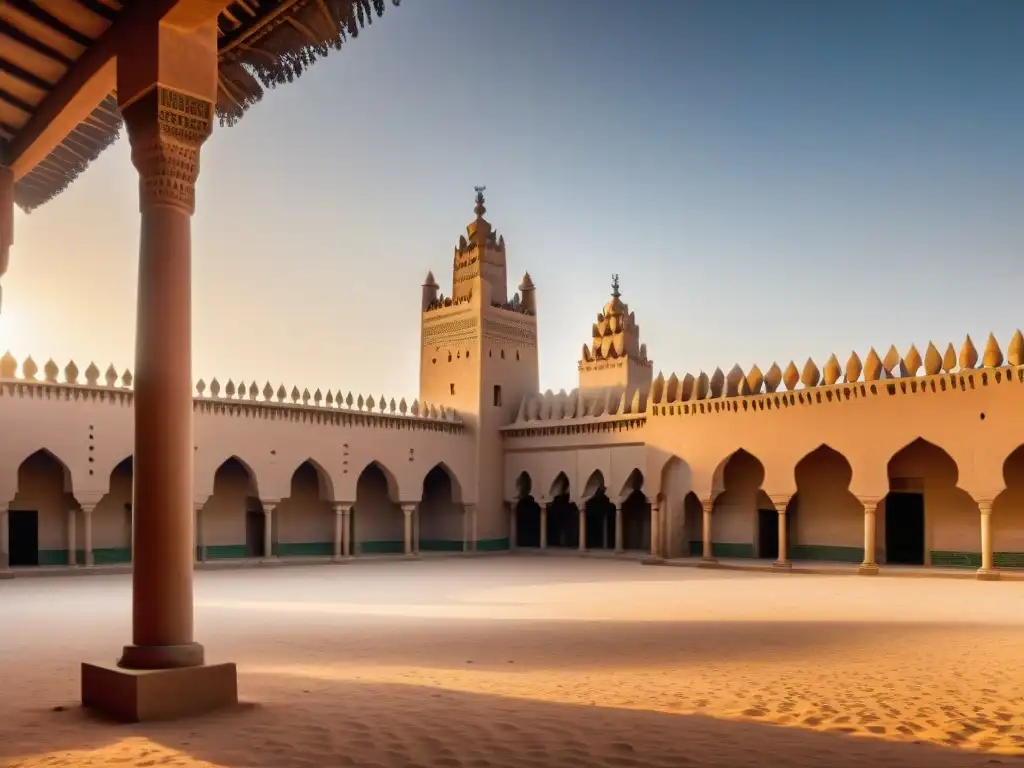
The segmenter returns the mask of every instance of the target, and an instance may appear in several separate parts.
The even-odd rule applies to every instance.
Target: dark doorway
[[[778,512],[773,509],[758,509],[758,558],[767,559],[777,560],[779,555]]]
[[[886,562],[893,564],[923,565],[925,561],[925,551],[924,496],[920,493],[889,493],[885,500],[885,532]]]
[[[8,521],[9,566],[39,566],[38,536],[38,515],[37,511],[8,510]]]
[[[247,510],[246,515],[246,557],[251,558],[262,558],[266,556],[264,544],[264,513],[260,510]]]
[[[540,548],[540,528],[541,508],[532,496],[525,496],[519,500],[516,506],[516,546],[526,548]]]
[[[602,490],[593,496],[587,503],[585,507],[586,528],[585,537],[585,548],[594,550],[614,548],[614,530],[616,509]]]
[[[547,543],[549,547],[570,548],[578,548],[580,531],[579,520],[579,514],[577,506],[569,500],[569,495],[565,493],[557,496],[547,506]]]

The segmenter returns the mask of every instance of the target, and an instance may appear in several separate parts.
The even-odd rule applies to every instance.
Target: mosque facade
[[[990,580],[1024,567],[1024,342],[1019,331],[1003,349],[992,336],[979,352],[969,337],[959,346],[911,348],[804,363],[656,376],[634,313],[621,297],[618,278],[583,343],[575,390],[540,392],[537,330],[543,307],[528,273],[510,295],[505,240],[488,222],[481,188],[472,221],[454,249],[451,292],[446,296],[431,273],[422,287],[419,397],[414,400],[232,381],[197,381],[194,400],[195,558],[198,566],[347,561],[373,556],[421,557],[433,553],[499,553],[522,549],[629,557],[705,565],[761,562],[783,572],[803,563],[834,563],[865,575],[898,565],[969,571]],[[0,575],[79,571],[129,568],[132,559],[133,401],[132,372],[16,359],[6,354],[0,364]]]

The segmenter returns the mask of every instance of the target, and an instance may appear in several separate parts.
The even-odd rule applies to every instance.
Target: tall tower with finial
[[[451,296],[445,297],[431,272],[422,288],[420,401],[456,409],[474,436],[476,476],[471,483],[463,483],[464,502],[476,504],[478,538],[498,544],[508,536],[508,518],[503,509],[504,461],[501,428],[513,422],[523,397],[539,392],[536,287],[527,272],[517,292],[509,300],[505,241],[485,218],[484,187],[475,187],[474,217],[454,250]]]
[[[593,325],[591,343],[583,345],[581,358],[578,365],[580,391],[590,391],[614,388],[632,392],[638,389],[646,393],[649,389],[652,381],[653,362],[648,358],[646,347],[640,340],[640,328],[635,319],[635,315],[621,299],[619,275],[612,275],[611,300],[606,304]]]

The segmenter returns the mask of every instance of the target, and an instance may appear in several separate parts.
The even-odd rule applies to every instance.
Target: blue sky
[[[217,129],[204,149],[194,228],[194,375],[411,397],[417,390],[419,285],[430,268],[449,292],[452,248],[472,216],[473,185],[487,184],[488,217],[508,240],[510,282],[529,269],[538,287],[542,387],[570,389],[576,383],[576,361],[616,271],[657,369],[681,373],[814,359],[877,348],[958,344],[970,332],[980,347],[990,330],[1005,344],[1024,317],[1024,3],[1013,0],[699,1],[616,3],[597,0],[404,0],[358,38],[267,98],[232,129]],[[132,365],[138,225],[135,174],[122,139],[62,196],[31,216],[19,215],[0,322],[0,346],[45,361]]]

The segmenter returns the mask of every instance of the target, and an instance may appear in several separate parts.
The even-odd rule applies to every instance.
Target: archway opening
[[[849,490],[853,474],[852,467],[844,455],[827,445],[823,444],[803,457],[794,468],[797,492],[790,501],[786,517],[790,558],[794,560],[828,561],[852,563],[862,563],[864,554],[864,510],[862,502]]]
[[[112,471],[109,478],[108,491],[99,501],[92,513],[92,560],[95,565],[131,563],[133,542],[133,458],[129,456],[120,462]],[[85,545],[80,532],[77,537],[80,547]],[[84,549],[81,556],[76,562],[84,562]]]
[[[651,505],[644,492],[644,478],[642,472],[638,469],[633,469],[629,475],[621,490],[623,527],[623,548],[628,551],[634,551],[651,552]]]
[[[424,477],[418,514],[417,539],[420,551],[462,551],[466,546],[465,538],[472,533],[465,530],[464,507],[455,500],[452,476],[445,465],[437,464]]]
[[[889,492],[879,507],[875,525],[881,525],[884,532],[879,538],[885,550],[878,555],[879,562],[907,565],[976,566],[980,564],[979,528],[977,504],[967,493],[957,487],[958,468],[954,459],[943,449],[919,437],[892,456],[888,464]]]
[[[998,568],[1024,568],[1024,444],[1010,453],[1003,465],[1003,473],[1005,488],[994,500],[991,521],[994,556],[994,565]]]
[[[697,495],[691,491],[686,494],[683,501],[684,514],[683,537],[683,553],[693,557],[698,557],[702,555],[703,547],[703,505]]]
[[[547,506],[547,543],[549,547],[570,548],[578,548],[580,532],[579,527],[579,517],[577,505],[570,500],[570,485],[567,475],[563,472],[558,475],[552,486],[551,493],[551,500]]]
[[[262,503],[258,495],[255,477],[249,466],[237,457],[233,456],[224,461],[214,473],[213,492],[201,509],[202,541],[205,560],[257,558],[265,557],[265,518]]]
[[[762,488],[765,472],[763,464],[752,454],[741,448],[727,458],[716,473],[720,478],[722,491],[715,499],[713,509],[713,531],[712,552],[715,557],[776,559],[778,555],[778,519],[774,505]]]
[[[78,508],[72,490],[70,472],[65,464],[48,450],[42,449],[28,456],[17,468],[17,493],[8,505],[7,526],[9,563],[10,567],[27,567],[43,565],[64,565],[70,562],[69,550],[76,549],[76,543],[70,540],[69,511]]]
[[[380,554],[385,553],[402,554],[404,550],[404,515],[397,501],[397,491],[389,471],[379,462],[374,461],[367,465],[360,474],[356,486],[356,499],[351,518],[352,534],[356,552],[364,554]]]
[[[584,502],[584,545],[587,550],[613,549],[615,544],[615,505],[608,497],[603,475],[599,470],[595,470],[586,483],[583,494]]]
[[[291,477],[289,496],[279,502],[272,517],[272,536],[276,555],[280,557],[328,557],[333,554],[335,517],[331,505],[333,495],[329,478],[321,466],[311,459],[307,459],[295,469]]]
[[[532,494],[532,479],[528,473],[524,471],[517,477],[516,488],[517,497],[515,503],[516,529],[516,546],[523,548],[539,548],[541,543],[540,529],[541,515],[541,507]]]

